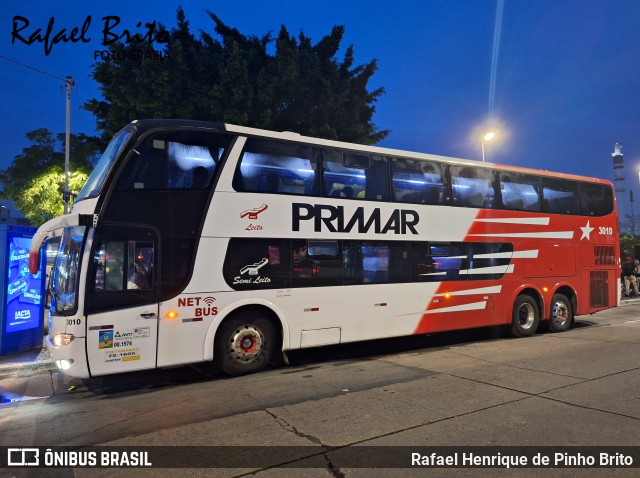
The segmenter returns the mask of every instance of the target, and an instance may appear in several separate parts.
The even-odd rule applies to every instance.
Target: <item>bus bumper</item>
[[[87,365],[85,350],[85,338],[76,338],[67,345],[56,346],[52,341],[52,337],[47,334],[46,341],[46,345],[51,359],[58,369],[66,375],[77,378],[88,378],[90,377]]]

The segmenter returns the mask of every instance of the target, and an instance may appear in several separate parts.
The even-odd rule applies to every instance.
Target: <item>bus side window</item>
[[[538,177],[516,173],[506,172],[500,172],[500,182],[503,209],[522,211],[540,211],[540,180]]]
[[[613,194],[612,189],[609,185],[603,184],[599,184],[579,183],[580,201],[581,206],[580,213],[585,215],[596,216],[603,216],[609,214],[613,211]]]
[[[366,179],[365,188],[365,199],[388,201],[390,200],[389,181],[389,167],[387,158],[380,156],[372,156],[370,162],[370,166],[364,170]]]
[[[355,241],[345,241],[345,283],[352,284],[396,283],[409,282],[409,243],[405,242]]]
[[[117,184],[117,190],[153,190],[182,189],[204,189],[210,185],[218,163],[223,154],[229,141],[228,137],[211,134],[205,134],[189,132],[159,133],[148,138],[134,149],[130,155]]]
[[[341,249],[341,241],[292,240],[292,278],[294,287],[300,286],[305,287],[338,285],[343,285],[343,267]]]
[[[513,245],[510,243],[468,243],[468,263],[467,280],[480,280],[499,279],[505,274],[510,263],[513,250]]]
[[[363,198],[365,195],[366,177],[365,168],[369,168],[369,157],[362,155],[354,155],[340,151],[324,149],[321,153],[322,158],[323,180],[323,194],[325,197],[340,198]]]
[[[237,290],[279,288],[291,287],[291,241],[287,239],[267,239],[235,238],[230,240],[224,267],[224,275],[227,283]]]
[[[412,260],[411,274],[413,282],[435,282],[457,280],[466,280],[466,275],[460,275],[460,270],[468,269],[468,261],[465,243],[433,243],[422,242],[420,243],[413,243],[411,252]]]
[[[568,180],[544,177],[542,178],[543,196],[543,212],[562,214],[579,214],[578,201],[577,183]]]
[[[394,197],[396,201],[405,203],[426,204],[434,205],[441,204],[445,196],[444,192],[445,190],[443,170],[441,164],[402,158],[393,158],[391,162],[392,180]]]
[[[450,168],[453,196],[453,205],[456,206],[482,208],[493,208],[497,207],[496,200],[496,191],[497,185],[494,172],[490,169],[468,166],[462,166],[452,165]]]
[[[238,191],[306,195],[315,195],[314,187],[317,167],[317,150],[311,146],[293,143],[256,138],[249,138],[243,152],[239,167],[234,174],[233,187]]]

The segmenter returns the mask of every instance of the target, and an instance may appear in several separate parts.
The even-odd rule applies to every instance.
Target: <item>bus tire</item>
[[[255,312],[232,318],[221,325],[216,337],[214,353],[214,360],[216,368],[232,376],[239,376],[257,372],[267,366],[271,360],[275,346],[276,336],[272,323],[260,314]]]
[[[572,305],[566,296],[562,294],[555,294],[552,299],[549,323],[548,327],[551,332],[561,332],[566,330],[570,327],[573,320],[573,316]]]
[[[533,335],[537,330],[540,320],[539,308],[537,303],[531,296],[523,294],[517,297],[513,307],[511,331],[512,335],[518,337],[524,337]]]

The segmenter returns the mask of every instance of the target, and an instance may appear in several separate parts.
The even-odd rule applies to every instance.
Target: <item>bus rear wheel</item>
[[[540,317],[538,305],[534,299],[528,295],[520,295],[516,300],[513,307],[511,331],[512,335],[519,337],[524,337],[533,335],[536,331],[540,321]]]
[[[214,361],[218,369],[232,376],[238,376],[258,372],[268,365],[272,357],[276,339],[276,335],[272,323],[259,314],[254,313],[233,318],[222,324],[217,334],[214,355]]]
[[[551,304],[551,310],[549,324],[549,330],[552,332],[561,332],[567,330],[571,325],[573,318],[572,305],[566,296],[562,294],[555,294],[552,299]]]

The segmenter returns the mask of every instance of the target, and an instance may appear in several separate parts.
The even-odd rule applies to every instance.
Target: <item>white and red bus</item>
[[[41,225],[32,245],[32,265],[37,267],[41,248],[49,240],[61,243],[54,269],[48,338],[49,353],[59,368],[71,376],[84,377],[207,361],[233,376],[257,371],[289,350],[366,340],[507,324],[515,336],[531,336],[542,326],[556,333],[571,327],[574,317],[617,305],[620,267],[616,206],[612,184],[603,180],[332,141],[223,124],[172,120],[133,121],[114,137],[75,202],[72,212]]]

